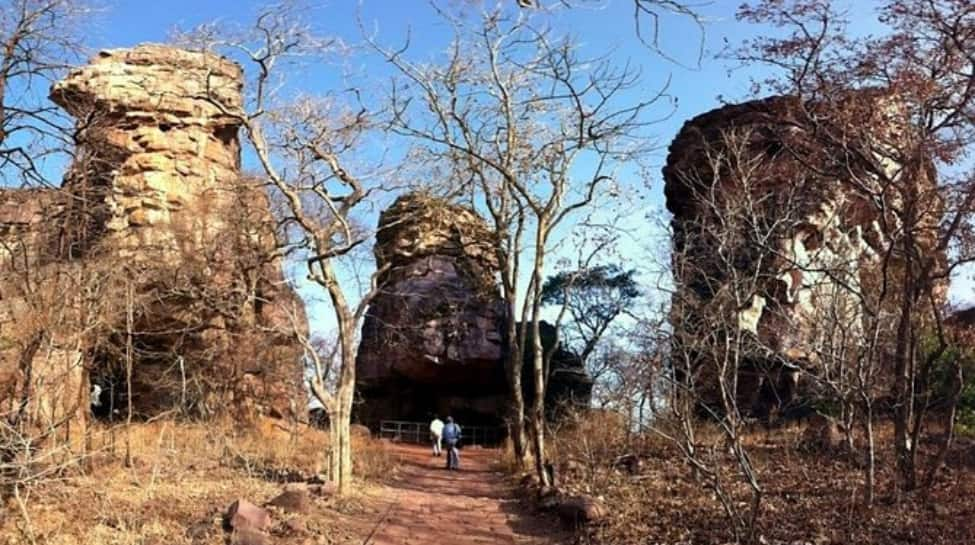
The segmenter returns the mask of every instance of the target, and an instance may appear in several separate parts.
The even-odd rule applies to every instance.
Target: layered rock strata
[[[5,279],[0,302],[4,366],[8,388],[23,397],[38,386],[27,383],[48,365],[30,356],[32,343],[70,350],[71,357],[83,396],[73,404],[87,411],[89,399],[88,381],[100,391],[102,407],[126,407],[130,400],[137,414],[149,415],[176,407],[202,415],[239,409],[283,414],[302,403],[300,349],[292,332],[305,326],[301,303],[285,282],[276,254],[275,224],[261,186],[241,178],[237,119],[232,114],[241,107],[242,73],[239,66],[223,58],[153,44],[131,48],[104,51],[52,87],[51,98],[77,119],[78,148],[61,190],[5,191],[0,195],[0,235],[5,246],[0,261]],[[129,363],[132,369],[131,401],[124,378]],[[40,307],[59,311],[61,319],[39,313]],[[55,293],[32,288],[37,278]]]

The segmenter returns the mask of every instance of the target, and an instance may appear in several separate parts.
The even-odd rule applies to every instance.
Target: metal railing
[[[379,437],[395,441],[422,444],[429,443],[431,439],[428,422],[418,422],[387,420],[381,420],[380,425]],[[504,431],[502,427],[479,426],[461,426],[461,443],[467,445],[494,446],[500,444],[504,437]]]

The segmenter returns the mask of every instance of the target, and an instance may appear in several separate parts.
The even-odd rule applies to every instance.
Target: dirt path
[[[450,472],[444,469],[445,459],[433,457],[428,449],[418,446],[397,445],[392,447],[403,465],[399,475],[382,493],[391,500],[382,518],[365,543],[372,545],[434,545],[446,543],[453,545],[515,544],[520,545],[549,545],[568,542],[569,536],[560,529],[557,521],[541,518],[527,512],[514,496],[514,492],[502,474],[492,470],[491,465],[497,455],[496,450],[466,449],[461,452],[461,471]]]

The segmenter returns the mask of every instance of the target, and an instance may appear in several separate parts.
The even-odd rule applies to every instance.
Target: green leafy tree
[[[554,274],[545,281],[542,288],[542,304],[563,306],[571,319],[565,326],[566,344],[586,363],[614,321],[629,310],[641,292],[634,277],[635,269],[625,270],[616,265],[602,265]]]

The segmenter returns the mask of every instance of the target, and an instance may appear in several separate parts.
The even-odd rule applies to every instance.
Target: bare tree
[[[625,0],[632,3],[633,10],[632,15],[635,33],[641,42],[652,51],[670,60],[675,60],[661,45],[662,27],[666,25],[670,17],[674,16],[691,22],[699,30],[699,43],[695,64],[700,65],[704,54],[704,35],[705,19],[694,9],[697,5],[675,0]],[[588,0],[553,0],[552,6],[560,7],[601,8],[605,7],[603,2]],[[517,0],[517,5],[522,8],[540,8],[545,7],[545,2],[534,0]]]
[[[69,151],[71,123],[66,123],[56,106],[47,100],[47,88],[83,52],[81,24],[92,12],[87,2],[79,0],[5,0],[0,3],[0,180],[9,186],[19,179],[21,183],[37,183],[47,179],[40,163],[51,154]]]
[[[460,193],[488,216],[497,235],[503,297],[509,314],[507,372],[513,405],[509,423],[518,458],[524,460],[522,377],[521,354],[533,354],[534,402],[529,418],[536,469],[546,483],[544,443],[545,356],[540,333],[543,277],[549,254],[561,229],[571,224],[576,213],[604,205],[620,193],[619,178],[623,164],[637,160],[649,147],[643,130],[650,124],[646,115],[651,106],[668,98],[663,90],[629,102],[624,94],[640,85],[639,75],[628,66],[617,67],[609,58],[582,59],[572,39],[535,25],[530,14],[505,15],[502,11],[486,11],[478,20],[468,21],[447,17],[456,34],[443,64],[431,65],[408,59],[408,45],[392,50],[372,41],[375,48],[401,73],[391,90],[389,129],[418,142],[416,157],[426,165],[447,165]]]
[[[832,159],[824,163],[805,161],[809,171],[842,180],[846,191],[862,201],[864,208],[877,216],[883,235],[878,253],[882,256],[875,307],[890,316],[879,336],[887,351],[883,375],[889,377],[894,417],[894,445],[900,487],[907,491],[916,488],[918,457],[929,407],[932,368],[947,345],[943,325],[945,288],[952,274],[973,260],[972,216],[975,211],[975,169],[959,160],[971,153],[975,138],[973,77],[975,73],[975,7],[969,1],[889,0],[879,3],[877,13],[887,32],[860,39],[847,30],[847,20],[826,1],[757,2],[743,6],[738,15],[744,20],[779,27],[783,33],[744,43],[735,56],[749,63],[769,64],[780,71],[765,83],[767,88],[797,96],[803,107],[795,117],[794,128],[809,136],[810,146],[827,152]],[[924,336],[935,337],[934,349],[921,353]],[[798,157],[808,156],[808,149],[790,150]],[[939,449],[948,448],[950,433]],[[940,465],[940,455],[931,460]]]
[[[223,51],[252,69],[246,106],[232,111],[213,100],[225,113],[238,119],[247,143],[251,146],[279,212],[279,226],[288,254],[304,262],[308,279],[321,290],[331,304],[337,332],[337,366],[333,369],[300,328],[299,310],[295,308],[295,328],[314,370],[308,382],[312,393],[328,413],[331,435],[329,474],[342,494],[350,490],[352,466],[350,424],[355,384],[355,363],[358,346],[358,332],[367,307],[380,288],[378,280],[386,270],[375,270],[364,287],[357,279],[342,274],[343,262],[374,235],[359,224],[358,216],[374,210],[378,197],[392,186],[383,184],[378,175],[379,166],[356,163],[368,143],[367,136],[375,126],[372,113],[359,101],[359,92],[285,99],[278,95],[288,63],[322,61],[337,48],[339,42],[317,36],[302,20],[301,11],[289,3],[260,11],[252,27],[238,31],[217,30],[215,25],[200,27],[180,40],[211,50]]]
[[[682,204],[688,209],[674,222],[673,273],[676,285],[669,314],[669,358],[672,376],[671,410],[679,423],[674,431],[656,427],[652,430],[674,440],[699,479],[714,492],[727,516],[736,541],[750,542],[757,536],[764,493],[759,472],[743,442],[757,394],[765,381],[773,380],[782,363],[761,318],[777,314],[779,266],[782,261],[780,242],[789,239],[804,219],[801,206],[807,185],[800,178],[779,191],[768,191],[778,180],[764,152],[756,153],[752,129],[722,131],[715,141],[701,142],[701,151],[692,168],[678,172],[676,181],[688,190]],[[734,481],[744,482],[749,492],[747,510],[735,494]],[[732,456],[737,474],[726,475],[724,452]],[[707,428],[716,428],[718,433],[707,433]]]

